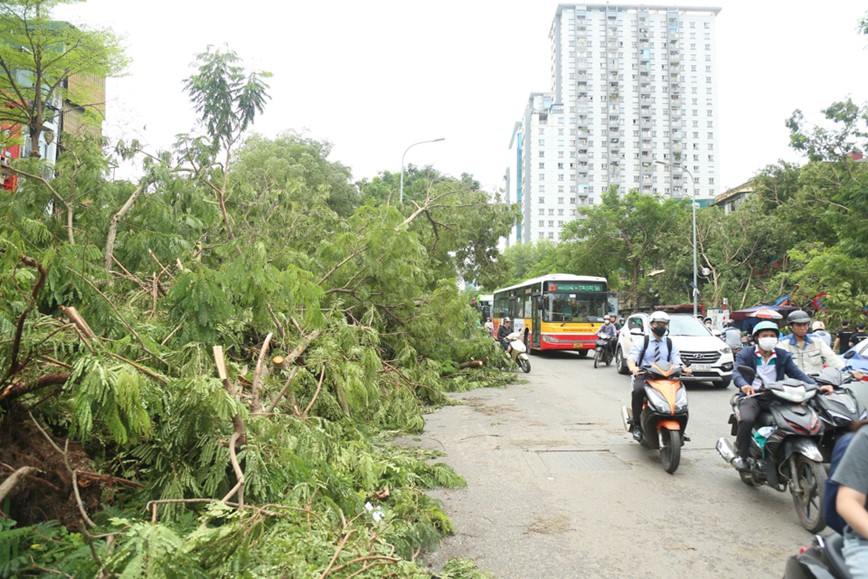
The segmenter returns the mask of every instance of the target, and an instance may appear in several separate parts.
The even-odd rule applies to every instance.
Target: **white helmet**
[[[503,320],[504,323],[510,322],[510,318],[508,317],[504,317]]]
[[[651,315],[648,322],[661,322],[667,324],[670,322],[670,318],[666,312],[660,311],[654,311]]]

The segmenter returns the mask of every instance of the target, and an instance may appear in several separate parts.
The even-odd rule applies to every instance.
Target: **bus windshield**
[[[608,302],[606,293],[549,293],[545,295],[542,319],[546,322],[601,322],[608,309]]]

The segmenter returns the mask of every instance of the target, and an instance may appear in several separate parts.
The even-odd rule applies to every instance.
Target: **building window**
[[[542,205],[545,203],[545,197],[543,196],[539,196],[538,201],[539,204]]]
[[[541,170],[545,169],[545,163],[543,162],[539,162],[539,169]]]

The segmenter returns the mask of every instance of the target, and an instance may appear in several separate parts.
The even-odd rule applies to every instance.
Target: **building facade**
[[[551,92],[531,94],[521,121],[517,122],[510,145],[516,152],[515,198],[522,198],[523,221],[515,241],[530,241],[547,238],[558,241],[563,224],[576,217],[578,208],[595,203],[612,184],[623,194],[632,189],[664,197],[683,198],[692,196],[709,201],[717,195],[719,180],[717,105],[714,20],[720,9],[646,5],[562,4],[557,8],[549,36],[551,43]]]

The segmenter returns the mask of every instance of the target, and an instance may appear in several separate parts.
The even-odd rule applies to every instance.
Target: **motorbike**
[[[598,337],[595,344],[594,368],[596,368],[600,365],[604,364],[609,367],[613,359],[613,344],[614,338],[610,337]]]
[[[508,344],[507,353],[510,357],[513,363],[520,367],[525,373],[529,373],[531,369],[529,356],[527,352],[527,348],[521,336],[522,332],[518,330],[507,335],[505,338]]]
[[[787,560],[783,579],[813,579],[817,578],[840,579],[852,579],[846,565],[842,551],[843,543],[843,537],[836,533],[825,537],[816,534],[810,546],[802,548],[798,554],[792,556]]]
[[[819,445],[823,430],[823,423],[815,410],[808,402],[818,391],[816,385],[793,379],[762,384],[755,395],[770,398],[769,410],[759,413],[751,437],[747,470],[739,471],[740,478],[747,485],[758,487],[766,485],[780,492],[790,491],[801,526],[810,532],[817,533],[825,527],[822,511],[823,495],[827,475]],[[729,440],[720,437],[715,447],[724,460],[731,464],[736,452]],[[733,412],[729,419],[733,437],[737,433],[739,396],[735,395],[731,401]],[[750,383],[756,374],[751,367],[739,366],[739,371]]]
[[[663,467],[670,474],[676,471],[680,462],[681,447],[686,439],[684,435],[688,419],[688,410],[687,393],[679,378],[681,371],[679,367],[664,361],[641,367],[642,372],[635,378],[644,380],[646,398],[639,419],[639,425],[642,431],[641,445],[646,448],[659,451]],[[622,417],[625,427],[629,432],[633,419],[631,407],[622,406]]]
[[[847,385],[852,382],[852,375],[849,371],[826,367],[817,376],[812,376],[819,385],[829,385],[835,388],[834,392],[815,396],[811,401],[823,423],[823,430],[819,447],[825,463],[829,463],[835,445],[840,437],[851,429],[852,424],[857,421],[868,418],[868,413]]]

